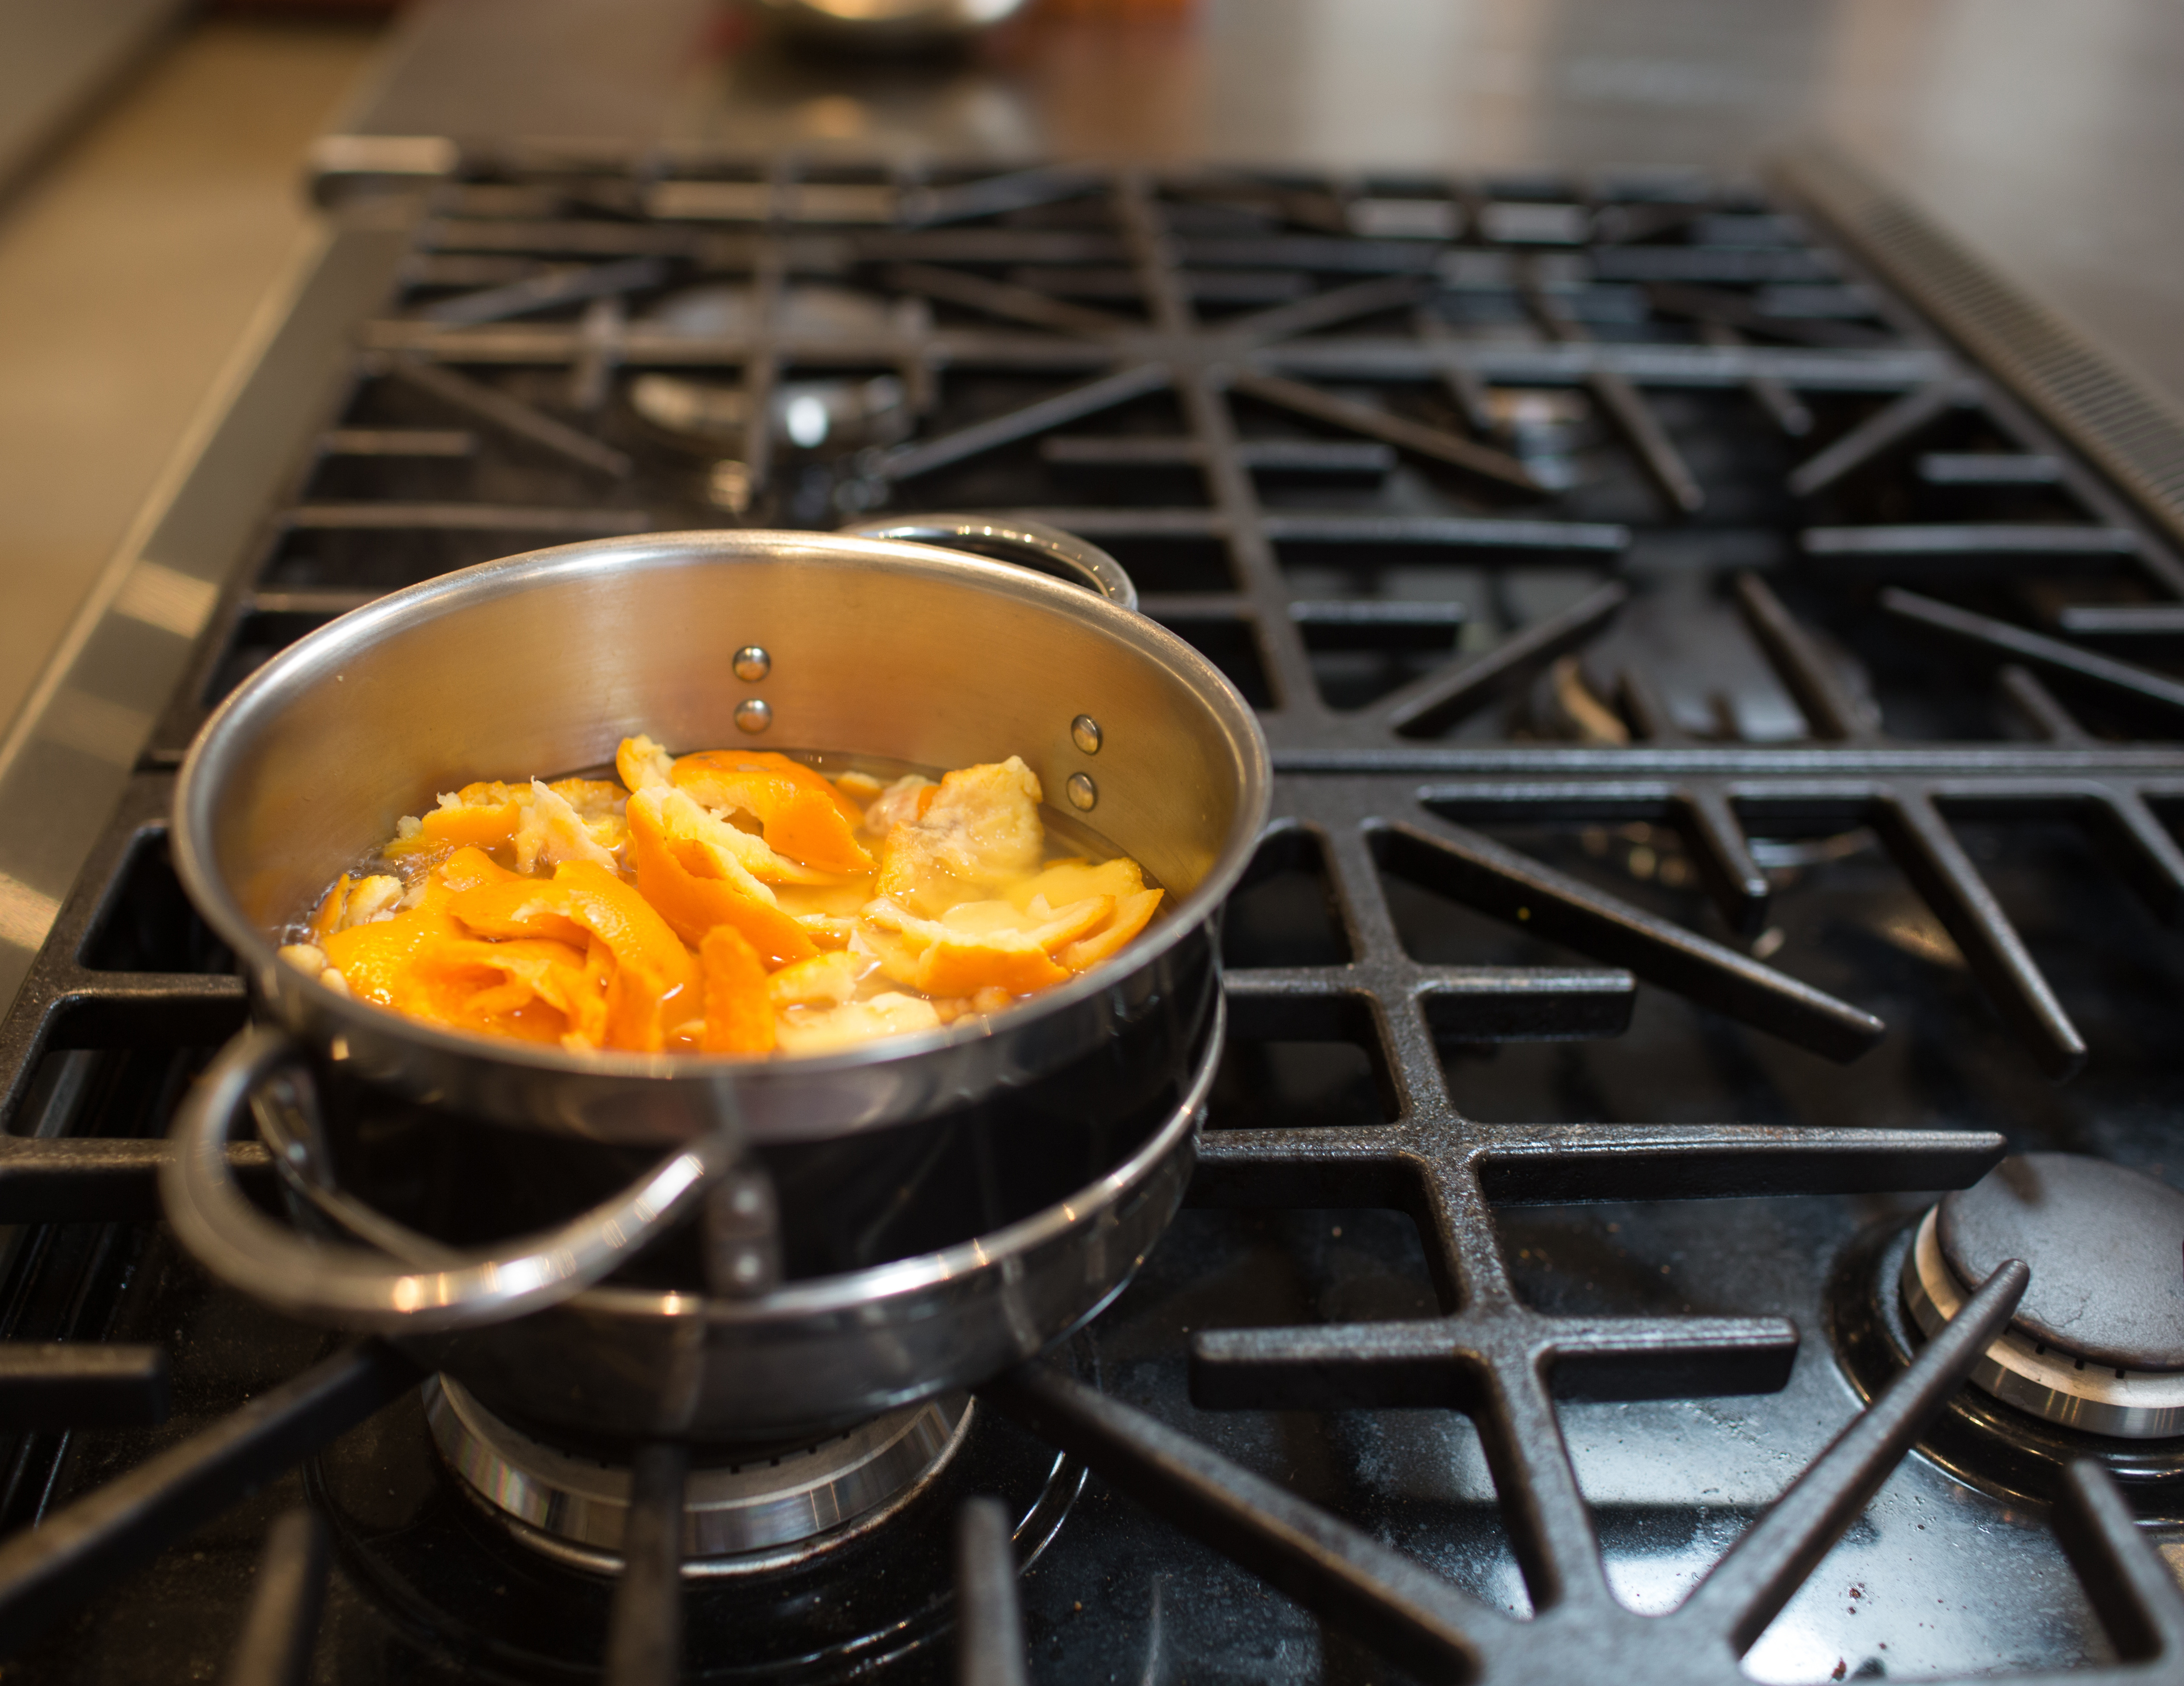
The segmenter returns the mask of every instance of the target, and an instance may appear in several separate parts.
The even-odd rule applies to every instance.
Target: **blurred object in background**
[[[930,47],[967,38],[1017,13],[1024,0],[753,0],[758,11],[796,40],[856,51],[889,51]]]
[[[211,15],[275,19],[290,18],[307,21],[315,19],[384,20],[405,9],[410,0],[209,0],[198,9]]]
[[[892,52],[963,42],[1020,14],[1038,19],[1106,20],[1178,14],[1190,8],[1194,0],[1039,0],[1028,7],[1025,0],[746,0],[753,10],[798,42],[864,51]]]
[[[30,166],[64,133],[89,103],[134,66],[160,41],[184,8],[183,0],[72,0],[66,5],[0,5],[0,192],[15,186]]]
[[[1033,8],[1040,16],[1089,19],[1130,18],[1179,14],[1192,8],[1195,0],[1042,0]]]

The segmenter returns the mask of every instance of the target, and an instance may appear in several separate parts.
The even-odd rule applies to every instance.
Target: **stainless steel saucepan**
[[[390,595],[298,642],[247,681],[208,722],[181,770],[172,838],[182,882],[248,978],[260,1023],[224,1051],[184,1109],[163,1192],[180,1237],[217,1274],[294,1315],[420,1338],[498,1322],[561,1300],[628,1261],[737,1164],[765,1170],[779,1199],[787,1292],[945,1250],[1039,1217],[1144,1159],[1198,1103],[1218,998],[1217,907],[1247,863],[1268,802],[1267,751],[1247,704],[1196,651],[1137,614],[1128,577],[1104,554],[1050,528],[975,517],[922,517],[855,534],[709,531],[581,543],[480,565]],[[1049,795],[1169,890],[1162,920],[1106,965],[994,1016],[817,1058],[757,1060],[569,1052],[446,1032],[337,994],[276,958],[281,930],[407,815],[476,776],[552,776],[608,761],[621,737],[641,730],[679,749],[737,744],[951,767],[1022,754]],[[254,1088],[281,1071],[315,1099],[281,1149],[298,1199],[377,1251],[303,1235],[259,1214],[230,1181],[225,1149]],[[1114,1290],[1072,1260],[1078,1288],[1039,1316],[1050,1337]]]

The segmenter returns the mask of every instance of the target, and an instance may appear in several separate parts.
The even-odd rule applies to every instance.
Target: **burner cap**
[[[2010,1405],[2067,1427],[2132,1440],[2184,1436],[2184,1197],[2148,1177],[2098,1160],[2066,1155],[2010,1157],[1971,1189],[1951,1194],[1924,1216],[1904,1256],[1901,1278],[1905,1310],[1930,1338],[1960,1309],[1975,1288],[2008,1257],[2022,1258],[2031,1268],[2031,1283],[2010,1327],[1982,1355],[1970,1377],[1976,1386]]]
[[[2008,1158],[1973,1188],[1948,1194],[1939,1208],[1938,1238],[1943,1256],[1958,1282],[1975,1288],[2006,1259],[2021,1258],[2031,1269],[2031,1283],[2013,1320],[2014,1329],[2074,1358],[2136,1372],[2184,1372],[2184,1194],[2143,1174],[2093,1158],[2061,1154],[2031,1154]]]

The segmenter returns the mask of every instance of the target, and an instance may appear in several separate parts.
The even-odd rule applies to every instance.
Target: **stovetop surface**
[[[0,1626],[24,1679],[143,1681],[212,1674],[237,1655],[253,1596],[316,1640],[298,1678],[590,1678],[612,1588],[510,1544],[432,1455],[410,1374],[212,1287],[158,1223],[150,1176],[178,1093],[246,1010],[241,980],[182,899],[164,851],[172,769],[209,707],[274,650],[376,593],[514,550],[593,535],[701,526],[833,526],[878,511],[1000,509],[1049,519],[1114,551],[1158,618],[1204,649],[1261,709],[1279,771],[1273,824],[1223,931],[1233,1021],[1190,1202],[1129,1288],[1042,1377],[989,1389],[959,1463],[876,1539],[784,1579],[694,1582],[683,1607],[694,1678],[943,1678],[950,1672],[953,1506],[987,1489],[1017,1508],[1092,1473],[1019,1583],[1032,1679],[1331,1679],[1689,1669],[1784,1681],[2178,1662],[2173,1588],[2131,1551],[2184,1552],[2184,1461],[2175,1447],[2039,1430],[1960,1396],[1915,1450],[1853,1444],[1798,1489],[1843,1496],[1841,1538],[1774,1504],[1917,1349],[1892,1293],[1908,1221],[2008,1149],[2092,1153],[2177,1182],[2170,1138],[2184,1087],[2177,939],[2184,579],[2159,509],[2124,500],[2031,409],[1916,314],[1884,249],[1835,244],[1808,203],[1702,181],[1357,180],[1215,172],[800,170],[794,160],[562,159],[474,156],[422,201],[398,289],[356,332],[352,376],[212,610],[192,666],[1,1034],[8,1338],[71,1344],[51,1376],[0,1386],[7,1472]],[[323,1613],[258,1561],[275,1520],[305,1507],[330,1541]],[[2073,1458],[2102,1466],[2142,1519],[2135,1532],[2064,1483]],[[129,1360],[103,1379],[68,1369],[94,1343]]]

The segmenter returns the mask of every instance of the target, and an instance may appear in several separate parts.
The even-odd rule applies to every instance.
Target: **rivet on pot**
[[[1073,742],[1081,752],[1088,755],[1097,754],[1102,743],[1102,732],[1098,723],[1088,715],[1080,714],[1072,721],[1071,731]]]
[[[747,682],[756,682],[766,677],[771,669],[771,655],[764,648],[751,644],[738,649],[733,659],[733,671],[738,678]]]
[[[769,704],[761,698],[746,698],[738,704],[734,711],[735,724],[745,733],[756,734],[765,732],[771,724],[772,712]]]
[[[1088,811],[1095,807],[1098,800],[1097,786],[1090,776],[1080,771],[1071,776],[1066,787],[1069,799],[1077,809]]]

